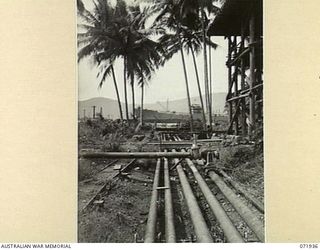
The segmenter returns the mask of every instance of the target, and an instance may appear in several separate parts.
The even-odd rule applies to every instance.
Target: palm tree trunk
[[[134,76],[132,73],[131,78],[131,82],[132,98],[132,117],[134,121],[135,119],[135,97],[134,82]]]
[[[205,15],[204,10],[202,5],[201,10],[201,19],[203,35],[203,47],[204,65],[204,78],[205,86],[206,104],[208,117],[209,123],[209,127],[211,131],[212,126],[212,122],[211,109],[209,100],[210,100],[209,92],[208,75],[207,54],[206,41],[206,35],[204,15]]]
[[[113,66],[111,66],[111,68],[114,84],[117,97],[118,104],[119,108],[120,118],[122,122],[123,120],[123,116],[122,111],[121,102],[118,89],[117,84],[116,78],[115,75]]]
[[[195,70],[197,82],[199,95],[200,99],[201,106],[202,110],[203,122],[204,126],[206,126],[206,121],[204,105],[203,100],[201,88],[200,83],[198,71],[196,60],[193,48],[194,47],[190,46],[191,51],[193,60],[193,62]]]
[[[142,83],[141,90],[141,102],[140,117],[140,123],[142,127],[143,125],[143,112],[144,96],[144,83]]]
[[[190,129],[192,133],[193,131],[193,118],[191,106],[190,94],[189,92],[188,79],[187,74],[185,61],[184,56],[182,44],[181,40],[178,34],[179,43],[180,47],[181,56],[183,67],[184,72],[185,80],[187,95],[188,104],[190,117]]]
[[[208,47],[209,47],[209,88],[210,98],[211,118],[214,114],[213,109],[213,103],[212,94],[213,96],[212,89],[212,52],[210,44]],[[212,117],[212,121],[214,124],[214,121]],[[210,36],[209,35],[209,40],[211,40]]]
[[[126,59],[124,56],[124,87],[125,101],[126,113],[126,117],[127,121],[129,120],[128,105],[127,94],[127,90],[126,75]]]

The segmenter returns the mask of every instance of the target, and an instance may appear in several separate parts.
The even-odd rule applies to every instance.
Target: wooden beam
[[[250,52],[250,48],[248,47],[246,48],[245,48],[235,57],[231,60],[229,61],[228,59],[227,65],[230,66],[234,65],[236,63],[243,58],[246,54]]]
[[[229,126],[228,131],[229,133],[232,129],[232,125],[235,119],[237,118],[239,109],[240,109],[240,103],[242,102],[238,101],[235,111],[235,112],[232,118]]]
[[[252,135],[255,125],[255,95],[251,94],[250,96],[249,109],[249,122],[250,120],[249,127],[249,136]],[[250,52],[250,74],[249,85],[251,90],[254,87],[255,83],[255,70],[256,66],[255,63],[255,59],[256,55],[254,46],[252,46]],[[249,34],[250,32],[249,43],[251,43],[251,44],[255,42],[255,16],[256,15],[252,14],[249,25]]]
[[[246,105],[245,100],[246,99],[242,99],[241,102],[242,110],[241,115],[241,119],[242,135],[245,136],[247,135],[246,112],[245,114]],[[240,56],[241,64],[241,90],[244,90],[245,88],[245,80],[246,76],[245,71],[245,64],[244,57],[242,56]],[[246,23],[244,22],[242,22],[241,29],[241,49],[243,52],[245,45],[245,35]]]
[[[248,92],[244,94],[241,94],[243,95],[233,97],[229,99],[227,99],[227,103],[228,102],[236,101],[236,100],[244,98],[249,96],[249,92]]]
[[[232,78],[232,70],[231,66],[228,66],[228,91],[227,98],[232,95],[232,87],[233,83]],[[228,37],[228,62],[231,58],[231,48],[232,46],[231,37]],[[232,118],[232,102],[229,102],[229,118],[230,126],[232,126],[232,122],[231,124]]]
[[[238,90],[238,68],[239,64],[237,62],[234,66],[234,78],[233,76],[234,82],[234,86],[235,94],[237,97],[239,93]],[[239,133],[238,129],[239,127],[239,122],[238,115],[234,117],[235,121],[234,119],[235,125],[235,134],[238,135]],[[236,46],[237,42],[237,36],[234,36],[234,43]],[[235,50],[234,53],[237,54],[237,50]]]

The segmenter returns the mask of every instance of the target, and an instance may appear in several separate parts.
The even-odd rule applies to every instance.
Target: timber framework
[[[226,64],[228,68],[228,91],[227,98],[229,118],[229,125],[228,132],[232,134],[252,135],[255,129],[262,124],[263,118],[263,27],[262,0],[226,0],[220,12],[214,20],[208,31],[208,36],[225,36],[228,40],[228,55]]]

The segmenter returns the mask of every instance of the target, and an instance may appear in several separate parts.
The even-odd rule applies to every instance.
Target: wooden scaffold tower
[[[229,124],[228,133],[233,134],[252,135],[256,127],[262,124],[263,120],[263,29],[262,0],[226,0],[222,7],[220,12],[214,20],[208,31],[208,36],[224,36],[228,41],[228,56],[226,64],[228,68],[228,89],[227,98],[229,118]]]

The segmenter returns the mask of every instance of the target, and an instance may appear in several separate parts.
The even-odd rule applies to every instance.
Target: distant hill
[[[170,112],[174,111],[178,113],[188,113],[188,103],[187,98],[183,98],[185,99],[173,100],[169,100],[168,105],[168,109]],[[224,110],[226,97],[227,93],[214,93],[213,96],[213,111],[216,113],[223,113]],[[159,102],[155,103],[147,104],[144,105],[146,109],[161,111],[166,111],[167,107],[167,102]],[[200,98],[199,96],[197,97],[192,97],[191,99],[191,103],[194,104],[199,104],[200,106]],[[205,104],[205,99],[203,95],[204,106]]]
[[[102,107],[103,116],[107,118],[115,119],[119,118],[119,114],[118,105],[117,101],[109,98],[99,97],[97,98],[93,98],[83,101],[79,101],[79,116],[82,118],[84,114],[84,109],[87,117],[92,117],[93,110],[92,106],[96,106],[96,113],[100,113],[100,107]],[[170,112],[174,111],[178,113],[188,113],[188,105],[187,98],[183,99],[175,100],[168,100],[168,108]],[[224,107],[225,105],[226,93],[213,93],[213,109],[214,113],[223,113]],[[144,109],[155,110],[161,112],[165,112],[167,108],[167,102],[157,102],[155,103],[148,103],[144,104]],[[200,104],[200,96],[196,97],[192,97],[191,100],[192,104]],[[124,110],[125,106],[122,102],[122,108],[125,116]],[[131,112],[131,105],[129,105],[129,109]],[[137,107],[140,105],[137,103]]]
[[[79,116],[82,118],[84,115],[84,110],[87,117],[92,117],[93,113],[93,106],[96,106],[96,113],[100,113],[100,107],[102,107],[103,116],[107,118],[109,118],[114,119],[119,118],[119,112],[118,105],[117,101],[109,98],[99,97],[97,98],[92,98],[87,100],[81,101],[78,102],[78,106]]]

